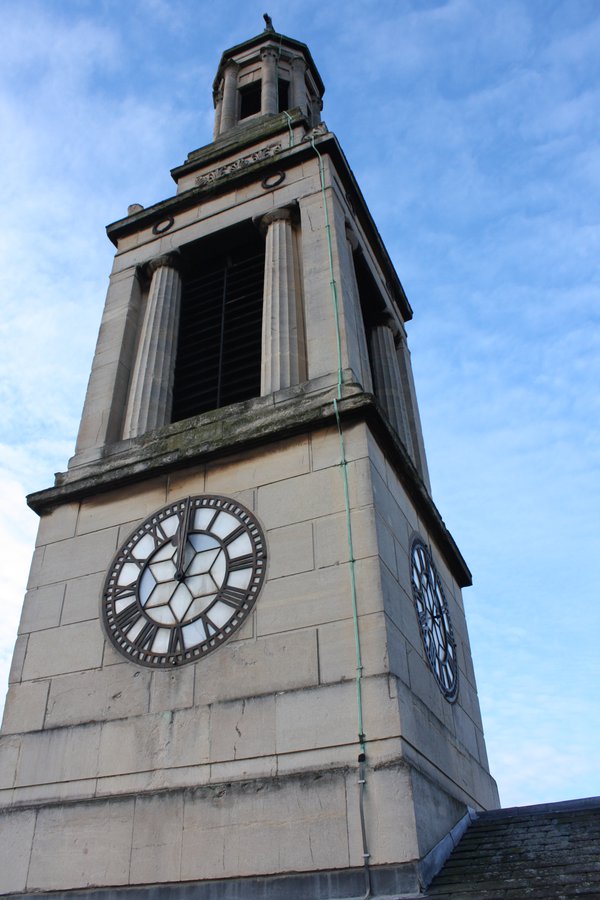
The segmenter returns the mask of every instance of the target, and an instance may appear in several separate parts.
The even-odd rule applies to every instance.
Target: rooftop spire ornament
[[[265,31],[273,31],[274,33],[274,26],[273,28],[272,18],[266,13],[264,13],[263,16],[264,19],[266,24]]]

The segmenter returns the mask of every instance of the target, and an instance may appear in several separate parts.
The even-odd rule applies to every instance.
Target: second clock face
[[[266,560],[265,539],[257,521],[247,509],[233,500],[215,496],[194,496],[161,508],[137,528],[115,557],[106,580],[102,601],[104,623],[111,641],[119,651],[139,664],[160,668],[167,668],[195,661],[218,647],[238,629],[252,608],[264,579]]]
[[[411,558],[411,578],[414,602],[426,656],[435,678],[445,698],[451,703],[456,700],[458,689],[458,668],[455,643],[448,609],[441,582],[427,546],[420,538],[415,538],[412,543]]]

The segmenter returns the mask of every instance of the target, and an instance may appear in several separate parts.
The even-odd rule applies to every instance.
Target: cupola
[[[275,32],[270,17],[265,13],[266,27],[261,34],[227,50],[222,55],[213,87],[215,113],[214,140],[234,128],[256,122],[257,118],[271,115],[298,108],[313,127],[319,123],[324,86],[307,46],[303,43]]]

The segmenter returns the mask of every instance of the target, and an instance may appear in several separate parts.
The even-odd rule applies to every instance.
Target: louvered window
[[[242,228],[232,229],[194,245],[184,253],[182,303],[175,377],[172,421],[177,421],[204,412],[260,395],[261,339],[264,268],[264,242],[255,229],[249,225]]]

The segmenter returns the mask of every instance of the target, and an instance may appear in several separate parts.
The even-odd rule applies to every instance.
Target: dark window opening
[[[240,120],[256,114],[260,113],[261,109],[261,81],[259,80],[240,88]]]
[[[233,228],[183,249],[183,285],[180,324],[174,386],[172,421],[178,421],[204,412],[258,396],[260,392],[261,344],[265,244],[256,229],[248,225]]]
[[[278,79],[278,111],[281,112],[289,109],[289,81],[281,79]]]

